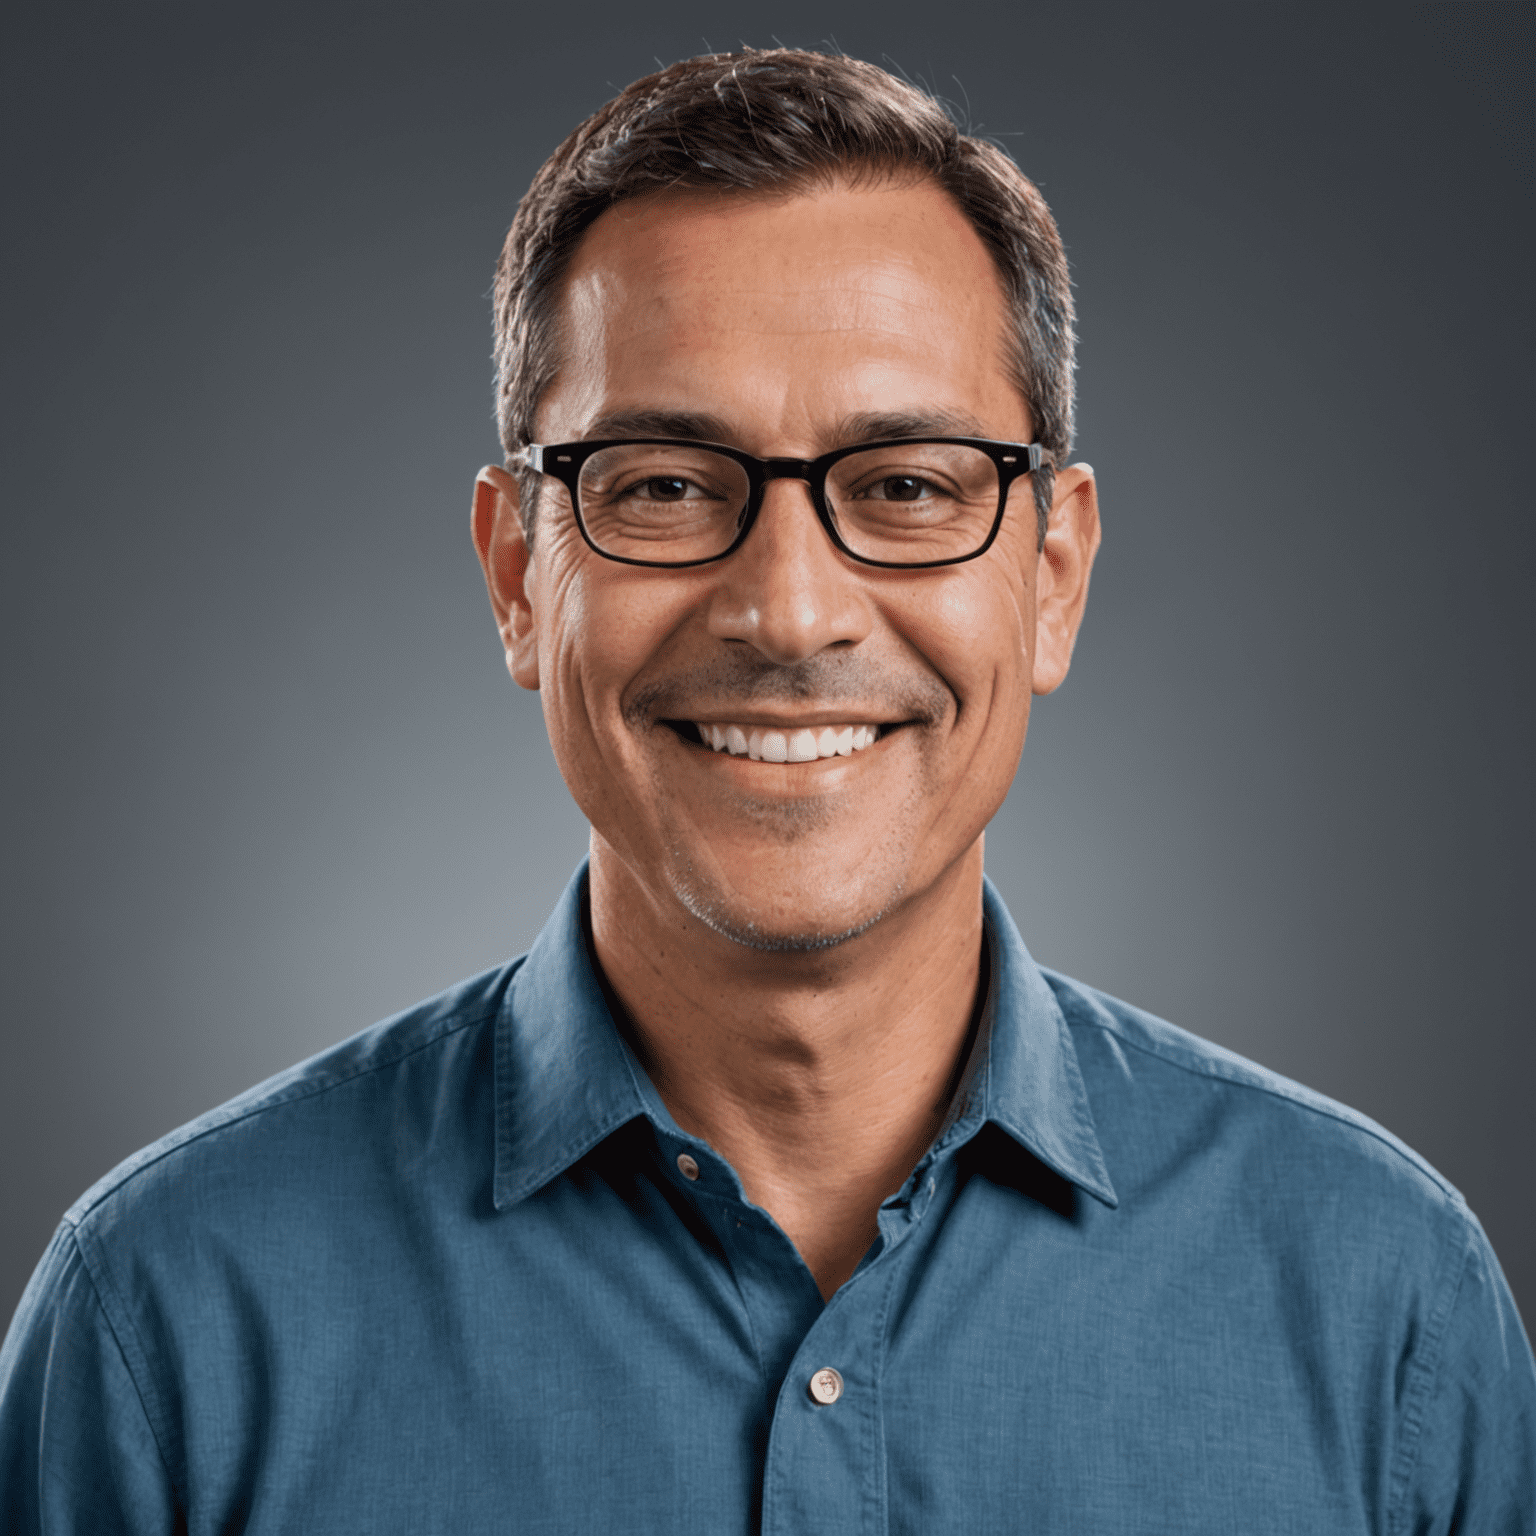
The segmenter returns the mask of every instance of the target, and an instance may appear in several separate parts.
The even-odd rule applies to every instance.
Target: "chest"
[[[1230,1533],[1375,1530],[1380,1518],[1393,1412],[1390,1362],[1342,1361],[1315,1298],[1288,1291],[1284,1272],[1223,1253],[1179,1254],[1023,1204],[1011,1191],[972,1191],[889,1243],[825,1306],[781,1233],[731,1213],[684,1210],[663,1191],[587,1189],[464,1241],[378,1239],[364,1262],[320,1263],[267,1312],[231,1297],[221,1372],[194,1374],[182,1405],[190,1484],[203,1492],[189,1528],[216,1531],[244,1509],[246,1530],[594,1532],[920,1533],[1014,1531]]]

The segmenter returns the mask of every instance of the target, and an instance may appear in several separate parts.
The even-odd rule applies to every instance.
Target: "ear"
[[[539,688],[537,637],[527,586],[531,556],[520,517],[520,495],[516,480],[504,467],[486,465],[475,478],[472,508],[472,536],[485,576],[489,598],[504,648],[507,670],[519,685],[532,691]]]
[[[1055,475],[1053,499],[1046,535],[1037,563],[1035,594],[1035,641],[1032,686],[1035,695],[1049,694],[1065,680],[1085,607],[1092,565],[1101,540],[1095,478],[1091,466],[1078,463]]]

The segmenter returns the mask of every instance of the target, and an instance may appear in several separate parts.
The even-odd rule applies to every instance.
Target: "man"
[[[1492,1252],[1458,1194],[1407,1149],[1362,1117],[1033,963],[983,871],[983,832],[1016,771],[1031,702],[1065,677],[1100,534],[1092,471],[1070,465],[1072,311],[1061,242],[1037,192],[996,149],[960,136],[932,102],[874,68],[848,60],[782,51],[691,60],[634,85],[578,129],[537,176],[508,237],[497,282],[499,412],[508,465],[480,472],[472,526],[512,676],[541,695],[556,758],[592,829],[591,854],[530,954],[324,1054],[147,1149],[67,1214],[0,1356],[0,1507],[13,1531],[1310,1532],[1529,1530],[1536,1395],[1530,1351]]]

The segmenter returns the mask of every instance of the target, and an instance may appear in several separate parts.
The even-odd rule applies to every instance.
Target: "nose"
[[[859,642],[870,632],[872,616],[864,585],[854,565],[835,548],[818,519],[805,481],[780,477],[767,483],[759,516],[743,545],[717,567],[720,576],[708,613],[709,632],[720,639],[745,641],[777,665],[792,665],[830,646]]]

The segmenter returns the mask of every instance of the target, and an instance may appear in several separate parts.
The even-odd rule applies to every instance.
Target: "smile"
[[[881,734],[880,726],[862,724],[799,729],[789,731],[751,726],[698,723],[696,727],[701,742],[715,751],[772,763],[799,763],[840,756],[849,756],[874,744]]]

